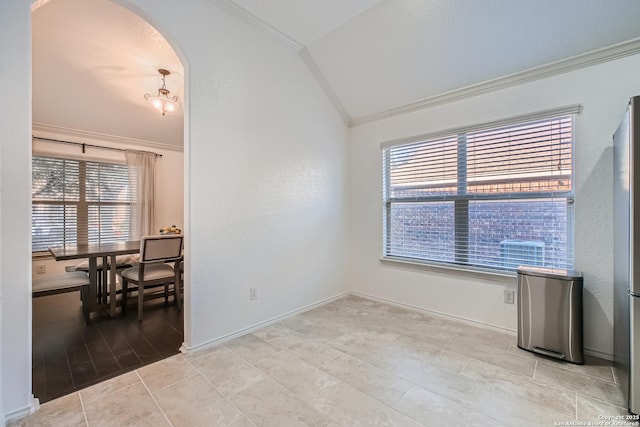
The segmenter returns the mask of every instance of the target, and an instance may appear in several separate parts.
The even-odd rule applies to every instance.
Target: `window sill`
[[[388,256],[383,256],[380,258],[380,262],[394,264],[392,263],[403,264],[410,266],[419,267],[426,269],[435,269],[452,271],[474,275],[478,274],[495,278],[506,279],[514,279],[518,276],[516,272],[499,272],[501,271],[483,269],[470,267],[458,266],[448,264],[404,258]]]

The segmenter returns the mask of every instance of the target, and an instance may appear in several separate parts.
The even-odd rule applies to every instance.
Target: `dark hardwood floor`
[[[154,362],[178,353],[184,337],[183,316],[171,298],[166,306],[162,298],[145,302],[144,320],[138,323],[136,306],[131,306],[124,315],[120,314],[114,319],[93,314],[91,324],[86,325],[83,318],[78,291],[33,299],[33,393],[42,403]]]

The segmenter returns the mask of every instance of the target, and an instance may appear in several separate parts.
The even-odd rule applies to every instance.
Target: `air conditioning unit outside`
[[[514,269],[521,265],[534,266],[544,266],[545,252],[545,243],[538,241],[508,240],[504,240],[500,242],[500,253],[503,265],[503,267],[510,269]]]

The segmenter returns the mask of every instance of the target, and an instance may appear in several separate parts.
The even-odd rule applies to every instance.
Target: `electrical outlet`
[[[514,290],[510,289],[505,289],[504,292],[504,303],[509,304],[514,304]]]
[[[36,267],[36,274],[45,274],[46,272],[46,265],[42,264],[37,264]]]
[[[250,299],[251,301],[256,300],[258,299],[257,292],[257,288],[250,288]]]

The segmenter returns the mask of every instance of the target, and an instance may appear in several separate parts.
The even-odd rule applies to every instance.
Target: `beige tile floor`
[[[8,425],[16,426],[257,426],[552,426],[569,421],[603,421],[597,417],[626,414],[623,399],[609,362],[590,357],[584,366],[553,361],[518,349],[513,336],[490,331],[353,296],[349,296],[213,348],[170,358],[42,405],[38,412]]]

